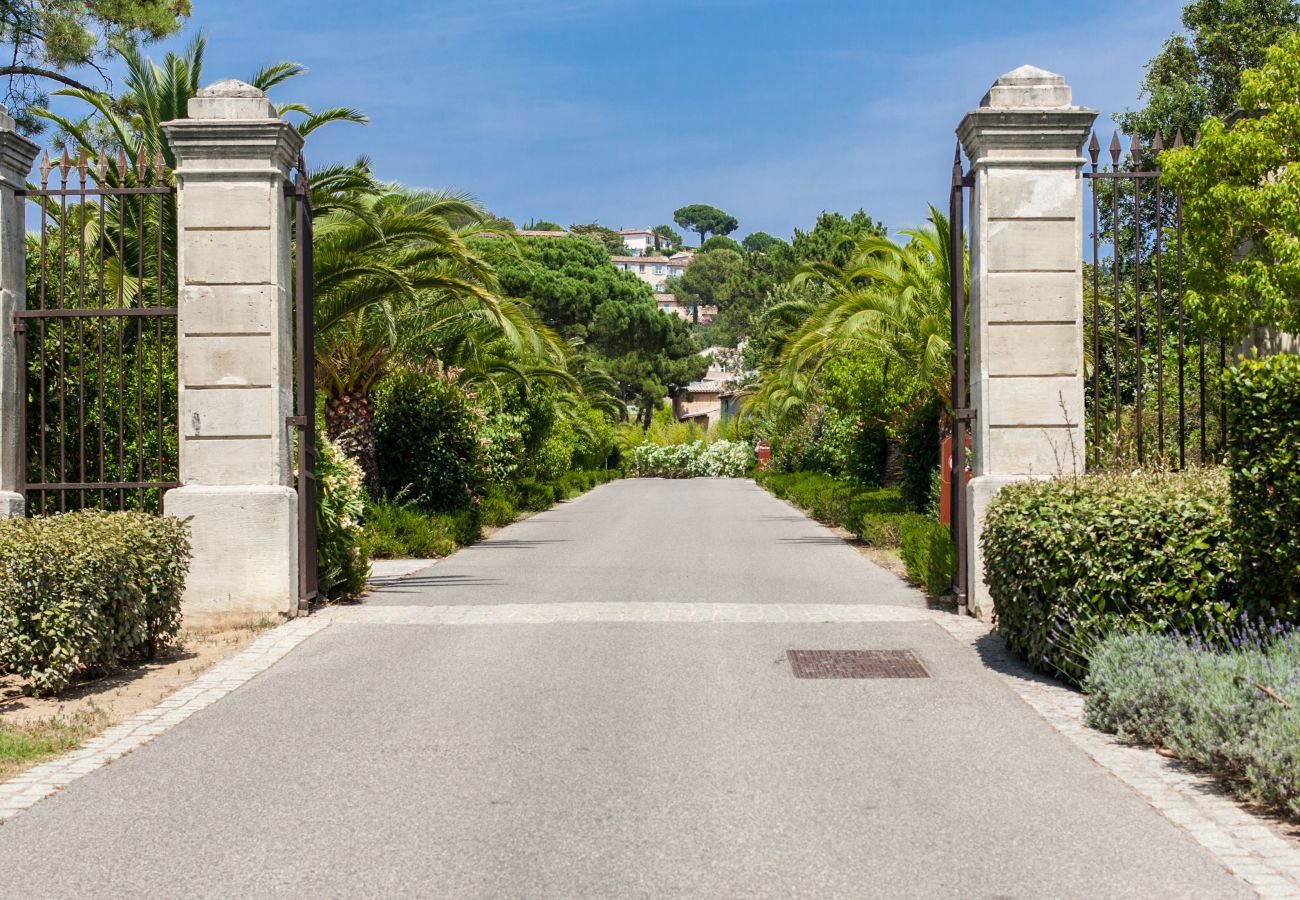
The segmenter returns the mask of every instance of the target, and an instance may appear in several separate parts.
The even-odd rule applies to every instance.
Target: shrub
[[[1274,606],[1282,619],[1300,622],[1300,355],[1279,355],[1260,360],[1245,360],[1224,375],[1232,415],[1228,444],[1231,472],[1230,480],[1231,516],[1239,553],[1243,596],[1252,609],[1263,612]]]
[[[695,442],[665,446],[645,442],[630,449],[626,455],[625,462],[628,472],[637,477],[689,478],[694,477],[743,477],[751,463],[752,451],[747,444],[731,441]]]
[[[455,551],[455,541],[451,530],[445,522],[438,520],[413,504],[388,501],[375,501],[367,507],[362,537],[362,548],[371,559],[395,558],[430,558],[446,556]]]
[[[441,524],[451,536],[457,545],[465,546],[477,542],[482,536],[482,524],[478,504],[474,504],[467,508],[450,513],[440,513],[433,516],[434,521]]]
[[[432,512],[444,512],[466,508],[481,491],[483,478],[476,418],[459,388],[427,373],[409,370],[398,372],[385,379],[376,393],[375,439],[381,486],[388,499],[404,496]]]
[[[848,442],[845,455],[845,474],[856,482],[866,486],[878,487],[884,482],[889,448],[889,432],[883,425],[863,420],[858,420],[850,426]]]
[[[942,399],[936,399],[910,412],[902,429],[900,451],[902,467],[900,485],[903,501],[911,511],[921,513],[927,512],[936,496],[935,491],[936,475],[940,467],[941,436],[940,431],[940,415],[944,405]]]
[[[1294,707],[1300,705],[1300,635],[1293,630],[1280,634],[1248,625],[1233,635],[1234,650],[1217,651],[1195,638],[1144,633],[1111,636],[1101,641],[1092,655],[1085,685],[1088,695],[1084,711],[1088,724],[1133,743],[1158,744],[1184,759],[1209,769],[1247,800],[1300,818],[1300,717],[1256,686],[1263,686]]]
[[[538,511],[549,509],[555,502],[554,493],[550,486],[542,483],[532,477],[519,479],[515,486],[519,497],[519,507],[529,511]]]
[[[900,536],[899,540],[900,554],[910,581],[917,586],[922,588],[932,597],[942,597],[950,592],[956,568],[956,551],[948,526],[924,516],[915,514],[899,519]]]
[[[365,494],[360,466],[335,443],[326,439],[319,431],[317,437],[316,475],[319,488],[316,514],[317,534],[318,587],[322,596],[328,599],[343,599],[357,596],[364,590],[369,571],[367,558],[362,548],[362,523],[365,511]]]
[[[501,485],[495,485],[489,488],[480,505],[480,514],[483,524],[490,527],[502,527],[510,524],[515,520],[517,513],[516,507],[517,495],[513,490]]]
[[[1110,632],[1142,630],[1217,633],[1234,615],[1234,564],[1227,506],[1227,483],[1222,471],[1194,470],[1181,473],[1141,473],[1022,483],[1005,487],[991,506],[981,538],[987,584],[997,612],[1000,630],[1009,648],[1034,666],[1049,669],[1076,683],[1084,675],[1090,650]]]
[[[188,526],[178,519],[133,512],[87,511],[44,517],[0,520],[0,667],[28,680],[37,693],[57,692],[78,676],[102,673],[124,661],[144,657],[173,642],[179,630],[181,597],[189,564]]]

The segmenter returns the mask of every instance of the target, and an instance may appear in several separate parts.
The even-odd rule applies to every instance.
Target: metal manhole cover
[[[843,679],[848,678],[929,678],[929,673],[911,650],[798,650],[791,649],[786,652],[795,678]]]

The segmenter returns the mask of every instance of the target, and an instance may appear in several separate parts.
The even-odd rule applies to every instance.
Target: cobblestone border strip
[[[1143,798],[1156,810],[1184,830],[1226,868],[1265,898],[1300,898],[1300,848],[1282,836],[1268,819],[1254,814],[1224,794],[1212,779],[1187,771],[1185,767],[1146,748],[1123,744],[1113,737],[1086,726],[1083,717],[1084,696],[1050,678],[1032,672],[1010,654],[985,624],[964,616],[936,615],[935,621],[957,640],[972,647],[999,678],[1056,730]]]
[[[315,614],[293,619],[260,636],[240,652],[217,664],[160,703],[110,727],[77,750],[31,769],[0,785],[0,824],[76,780],[129,753],[230,693],[273,665],[298,645],[330,624],[329,615]]]
[[[340,624],[365,625],[473,625],[627,622],[632,623],[828,623],[929,622],[935,615],[930,609],[889,605],[843,604],[793,604],[789,605],[664,602],[624,602],[615,601],[535,604],[444,605],[440,606],[368,605],[334,608],[331,612],[332,621]]]

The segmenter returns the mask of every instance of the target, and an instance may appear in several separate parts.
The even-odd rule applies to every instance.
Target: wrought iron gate
[[[319,487],[316,468],[316,404],[314,384],[314,333],[313,232],[309,177],[304,158],[299,156],[295,180],[286,186],[286,193],[294,199],[295,215],[295,345],[296,393],[295,414],[288,424],[297,428],[297,469],[299,564],[299,608],[304,612],[319,595],[318,577],[317,514]]]
[[[40,164],[40,188],[17,192],[30,200],[39,219],[39,236],[30,247],[26,310],[15,312],[17,354],[23,393],[18,416],[21,486],[29,515],[87,508],[161,511],[163,492],[177,485],[176,187],[168,185],[162,156],[141,151],[132,162],[120,150],[114,162],[104,152],[92,164],[84,150],[75,161],[66,153],[52,161],[47,153]],[[51,172],[56,174],[57,187],[50,187]]]
[[[968,583],[969,557],[966,485],[968,424],[975,417],[975,411],[969,408],[966,343],[966,297],[964,215],[966,198],[965,189],[974,183],[963,171],[960,144],[955,151],[951,180],[949,211],[949,226],[950,336],[952,352],[951,409],[951,440],[950,466],[946,476],[949,480],[950,514],[950,533],[955,545],[957,563],[954,576],[953,591],[959,608],[964,608],[968,601]]]
[[[1158,133],[1148,146],[1133,135],[1126,150],[1117,133],[1108,144],[1109,166],[1101,166],[1101,144],[1094,131],[1086,147],[1090,165],[1083,173],[1091,205],[1090,255],[1085,260],[1085,356],[1089,364],[1087,391],[1089,468],[1119,465],[1181,468],[1187,465],[1189,445],[1198,452],[1193,462],[1207,463],[1222,455],[1228,418],[1220,374],[1227,364],[1227,346],[1222,340],[1202,335],[1184,315],[1183,197],[1162,188],[1159,155],[1165,147]],[[1171,146],[1181,147],[1185,139],[1178,131]]]

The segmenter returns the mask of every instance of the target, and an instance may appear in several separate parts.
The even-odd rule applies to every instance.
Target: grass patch
[[[97,709],[86,709],[69,716],[57,716],[37,722],[21,724],[0,723],[0,783],[27,769],[72,750],[101,731],[109,723],[106,713]]]

